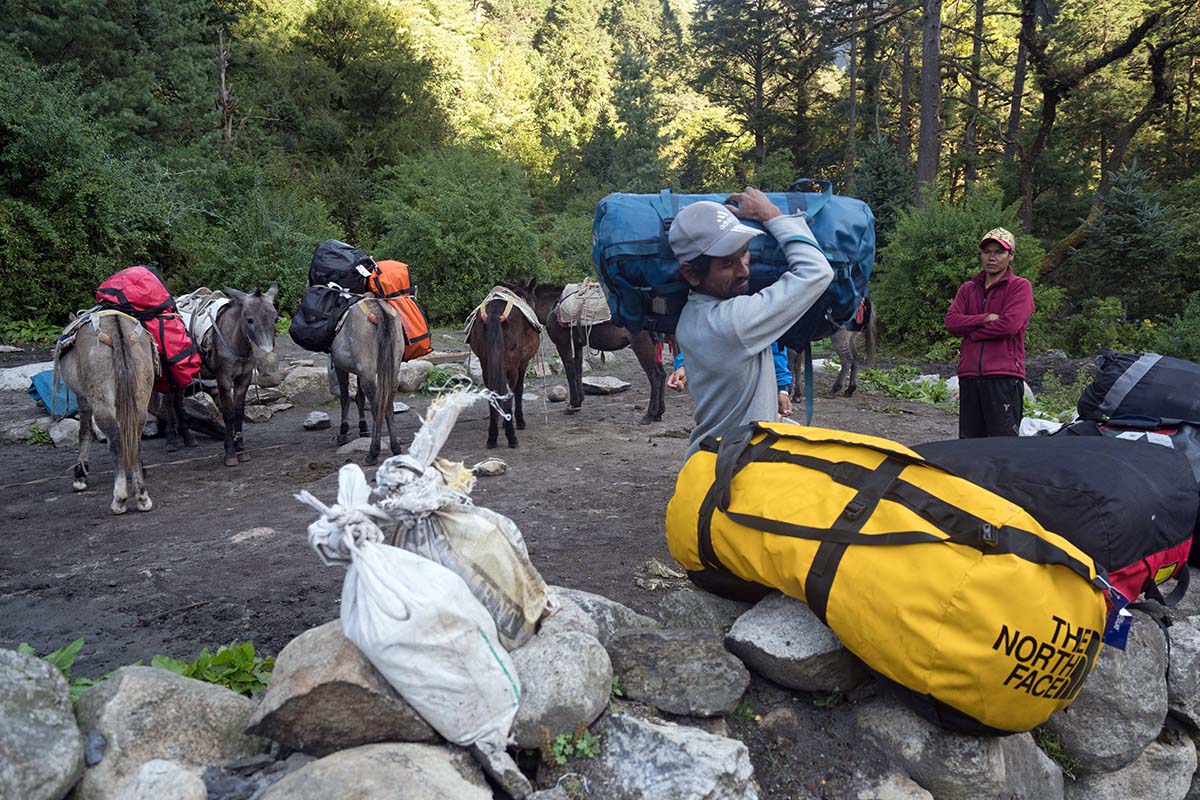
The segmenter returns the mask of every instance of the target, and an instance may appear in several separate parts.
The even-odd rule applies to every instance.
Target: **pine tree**
[[[1168,218],[1157,190],[1147,186],[1147,173],[1135,165],[1125,167],[1111,176],[1113,186],[1105,200],[1105,208],[1088,232],[1086,244],[1071,258],[1069,271],[1073,276],[1072,286],[1082,288],[1084,295],[1096,297],[1115,296],[1121,299],[1127,318],[1131,320],[1149,319],[1161,316],[1164,310],[1178,308],[1179,298],[1173,297],[1174,286],[1171,277],[1171,260],[1178,246],[1178,235]]]
[[[885,246],[891,233],[894,229],[900,209],[910,205],[914,190],[914,177],[908,164],[897,152],[895,146],[884,137],[875,137],[862,152],[861,159],[855,175],[856,196],[870,206],[875,216],[877,247]]]

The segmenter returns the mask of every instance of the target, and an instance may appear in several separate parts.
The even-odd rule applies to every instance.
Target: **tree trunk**
[[[227,72],[229,60],[229,49],[223,38],[223,30],[218,30],[218,40],[216,61],[218,68],[218,88],[215,101],[215,105],[220,112],[220,126],[221,140],[225,145],[232,141],[232,127],[234,112],[237,105],[237,101],[227,81]]]
[[[856,159],[858,94],[857,6],[851,10],[851,23],[849,57],[849,104],[847,128],[847,140],[844,171],[845,177],[844,183],[848,194],[854,195],[854,175]]]
[[[897,141],[897,152],[900,158],[907,164],[910,156],[911,148],[911,83],[912,79],[911,42],[912,26],[905,25],[902,43],[902,56],[899,119]]]
[[[1195,56],[1191,54],[1189,58],[1185,100],[1185,108],[1181,141],[1182,147],[1181,160],[1184,165],[1190,165],[1192,161],[1192,149],[1190,143],[1190,127],[1193,109],[1192,93],[1195,73]]]
[[[940,74],[941,0],[924,0],[923,17],[920,121],[916,175],[917,189],[916,206],[923,207],[936,198],[936,182],[939,166],[940,144],[940,113],[941,107]]]
[[[982,48],[984,13],[984,0],[976,0],[972,47],[970,85],[968,100],[968,118],[966,122],[963,150],[964,166],[964,180],[967,190],[978,178],[978,150],[977,131],[979,115],[980,91],[980,77],[982,65]]]
[[[1027,66],[1027,48],[1023,37],[1018,42],[1017,60],[1014,69],[1014,81],[1006,130],[1004,150],[1004,161],[1011,163],[1016,156],[1020,126],[1023,97]]]

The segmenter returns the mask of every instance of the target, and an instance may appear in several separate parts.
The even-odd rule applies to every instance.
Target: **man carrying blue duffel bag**
[[[726,205],[704,200],[682,208],[670,226],[669,243],[679,263],[679,274],[692,288],[676,327],[676,339],[686,360],[696,423],[689,440],[688,457],[707,436],[720,436],[733,427],[755,421],[778,420],[778,399],[771,345],[819,300],[835,275],[815,240],[803,215],[785,215],[759,190],[749,186],[744,192],[731,194]],[[756,292],[750,292],[749,241],[764,232],[739,223],[738,218],[760,222],[777,241],[787,257],[788,270],[772,284]]]

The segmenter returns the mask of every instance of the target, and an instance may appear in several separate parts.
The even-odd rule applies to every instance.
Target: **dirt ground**
[[[183,660],[233,639],[253,641],[260,652],[275,654],[297,634],[337,617],[343,569],[324,567],[306,542],[305,530],[315,513],[292,497],[302,488],[331,503],[336,495],[336,470],[349,459],[337,455],[330,431],[305,431],[300,424],[311,408],[296,407],[245,429],[253,460],[232,469],[222,466],[220,442],[202,439],[200,447],[167,453],[162,439],[143,442],[153,512],[110,515],[112,458],[101,448],[93,451],[91,488],[72,493],[70,471],[76,457],[75,448],[0,443],[0,509],[3,543],[0,549],[0,648],[27,642],[41,653],[86,636],[75,673],[90,678],[161,652]],[[563,380],[528,378],[526,390],[540,399],[526,403],[527,427],[516,450],[486,450],[486,407],[474,407],[460,421],[441,455],[470,464],[495,454],[509,463],[505,476],[479,479],[473,500],[517,521],[535,564],[549,582],[603,594],[652,616],[663,593],[682,583],[645,580],[650,559],[672,564],[664,539],[664,514],[691,427],[691,400],[669,391],[664,421],[640,425],[649,390],[632,354],[624,350],[595,371],[631,381],[629,391],[608,397],[587,396],[581,414],[564,415],[564,404],[544,403],[547,388]],[[784,691],[757,679],[746,702],[759,715],[788,702],[800,709],[803,726],[823,728],[829,747],[795,746],[755,731],[753,718],[736,721],[733,729],[749,743],[764,798],[839,797],[861,751],[843,707],[816,706],[817,698]],[[900,401],[861,389],[852,399],[817,397],[814,425],[885,436],[910,445],[956,436],[955,410]],[[37,414],[27,395],[0,392],[0,424]],[[428,397],[403,397],[413,410],[396,416],[405,441],[411,438]],[[459,334],[438,333],[437,351],[464,350]],[[38,353],[0,355],[0,367],[32,360]],[[287,341],[280,340],[282,357],[313,358]],[[818,374],[819,391],[832,384],[832,373]],[[322,406],[336,421],[337,404]]]

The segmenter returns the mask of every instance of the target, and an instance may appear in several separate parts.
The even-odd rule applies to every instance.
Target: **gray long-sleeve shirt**
[[[811,242],[815,241],[803,216],[779,216],[765,223],[766,230],[782,244],[790,269],[773,284],[756,293],[723,299],[692,291],[676,326],[676,340],[684,355],[690,392],[693,398],[695,425],[690,437],[687,458],[692,455],[706,436],[721,436],[732,427],[754,421],[778,420],[778,394],[770,345],[791,327],[824,293],[834,274],[823,253]]]

